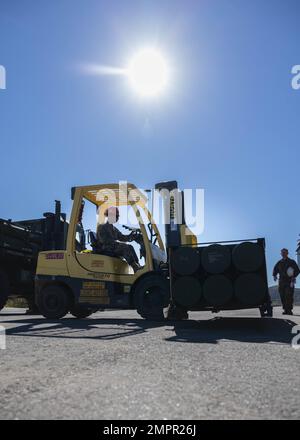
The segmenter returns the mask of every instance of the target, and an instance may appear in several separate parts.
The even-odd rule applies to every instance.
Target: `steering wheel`
[[[141,246],[141,255],[144,255],[145,251],[144,250],[144,241],[141,229],[140,228],[136,228],[130,227],[126,225],[122,225],[124,228],[132,232],[130,234],[131,241],[134,241]]]
[[[134,228],[126,225],[122,225],[123,228],[128,230],[135,234],[142,234],[141,229],[139,228]]]

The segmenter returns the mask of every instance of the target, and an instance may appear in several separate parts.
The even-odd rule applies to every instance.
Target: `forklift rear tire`
[[[170,298],[169,289],[169,285],[168,281],[164,278],[160,276],[156,275],[151,275],[141,280],[136,286],[134,295],[135,305],[136,309],[140,316],[147,320],[158,321],[162,321],[165,319],[164,316],[163,309],[169,305]]]
[[[5,307],[8,298],[9,288],[9,284],[8,279],[5,273],[1,270],[0,271],[0,310]]]
[[[70,308],[70,312],[75,318],[80,319],[86,318],[90,316],[93,312],[94,314],[94,310],[88,308],[80,305],[75,305]]]
[[[70,308],[70,298],[68,293],[63,287],[56,285],[49,285],[42,290],[38,296],[37,300],[37,304],[41,314],[48,319],[59,319],[65,316],[69,312]]]
[[[26,299],[28,304],[28,309],[26,311],[26,315],[40,315],[40,312],[36,304],[35,303],[35,299],[33,294],[32,296],[28,296]]]

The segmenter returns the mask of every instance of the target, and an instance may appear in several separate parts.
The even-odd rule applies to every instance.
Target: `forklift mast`
[[[44,213],[45,222],[43,234],[43,250],[51,250],[60,249],[62,250],[66,248],[66,239],[68,227],[66,220],[66,214],[61,212],[61,202],[56,200],[55,203],[55,213],[49,212]]]
[[[184,212],[184,192],[179,189],[178,186],[177,181],[167,181],[158,183],[155,186],[155,190],[158,191],[163,200],[163,204],[165,225],[165,231],[166,249],[174,248],[186,244],[193,245],[197,244],[197,238],[189,229],[186,224]]]

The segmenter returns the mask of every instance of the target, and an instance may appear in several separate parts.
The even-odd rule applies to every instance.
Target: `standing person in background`
[[[296,279],[300,272],[299,268],[296,262],[288,257],[289,251],[285,247],[281,252],[282,259],[278,261],[274,267],[273,274],[275,283],[279,274],[279,291],[283,308],[283,314],[288,315],[293,315],[294,291]]]

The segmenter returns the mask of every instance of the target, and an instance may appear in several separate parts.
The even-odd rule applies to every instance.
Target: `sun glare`
[[[166,88],[169,78],[169,74],[167,64],[161,53],[154,49],[144,49],[134,55],[129,64],[127,72],[130,83],[134,90],[140,95],[146,97],[151,97],[159,95]]]

